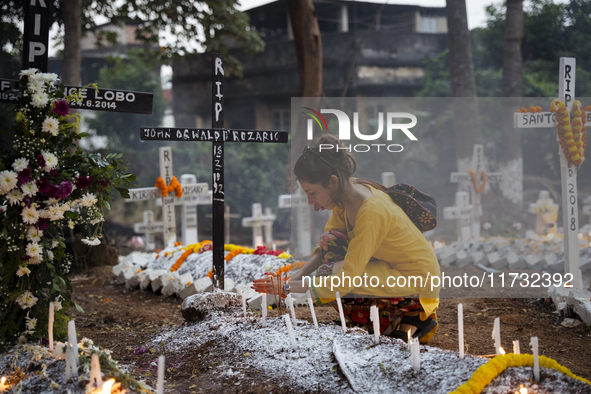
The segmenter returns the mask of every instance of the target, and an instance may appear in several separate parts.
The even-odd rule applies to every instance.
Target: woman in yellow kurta
[[[333,211],[325,227],[326,232],[322,237],[310,260],[290,281],[287,287],[294,292],[312,292],[318,304],[333,302],[337,290],[342,297],[346,316],[352,322],[373,330],[368,320],[370,305],[377,305],[380,310],[380,329],[383,334],[406,339],[408,329],[424,343],[435,334],[437,327],[435,312],[438,306],[438,287],[431,289],[430,277],[440,275],[439,265],[432,249],[426,239],[406,214],[386,193],[371,186],[360,183],[351,178],[357,167],[356,159],[345,149],[323,149],[319,151],[317,147],[342,145],[336,137],[324,134],[316,143],[314,148],[307,147],[296,163],[294,172],[301,186],[308,196],[308,203],[317,210],[326,209]],[[274,293],[270,279],[255,280],[255,290]],[[316,270],[316,277],[308,276]]]

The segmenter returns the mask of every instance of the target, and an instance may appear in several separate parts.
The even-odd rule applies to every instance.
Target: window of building
[[[272,126],[274,130],[283,130],[288,131],[290,128],[290,111],[286,110],[272,110]]]
[[[421,21],[420,32],[423,33],[437,33],[437,22],[438,18],[428,17],[421,17]]]

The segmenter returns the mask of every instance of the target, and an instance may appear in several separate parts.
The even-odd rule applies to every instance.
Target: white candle
[[[459,303],[458,306],[458,331],[459,351],[459,355],[460,359],[464,359],[464,347],[463,316],[463,304]]]
[[[247,317],[246,308],[246,297],[243,289],[242,291],[241,289],[242,303],[243,314],[245,318]]]
[[[77,338],[75,326],[75,321],[71,320],[68,324],[68,339],[69,345],[72,350],[71,358],[72,356],[72,367],[75,371],[74,374],[77,375],[78,361],[78,351]]]
[[[340,294],[337,290],[336,295],[336,299],[340,316],[341,321],[342,325],[342,329],[345,334],[347,331],[346,323],[344,315],[341,301],[340,296]]]
[[[494,323],[492,334],[492,335],[493,340],[494,338],[495,344],[496,355],[500,355],[501,340],[500,333],[500,318],[495,318]]]
[[[411,339],[411,353],[412,367],[415,372],[419,372],[420,370],[420,353],[419,340],[417,339]]]
[[[292,315],[292,320],[294,328],[296,325],[297,327],[297,322],[296,318],[295,311],[293,303],[293,298],[292,300],[291,294],[288,294],[286,298],[286,303],[290,310]]]
[[[292,347],[294,351],[297,351],[297,341],[296,343],[294,332],[289,315],[285,314],[283,317],[287,327],[289,339]]]
[[[99,358],[97,353],[93,353],[91,357],[90,383],[92,385],[96,388],[100,388],[103,386],[100,365]]]
[[[49,350],[53,352],[54,347],[53,338],[53,334],[54,314],[54,303],[50,301],[49,308],[49,313],[48,332],[49,346]]]
[[[520,354],[520,347],[519,340],[515,340],[517,341],[513,341],[513,353],[516,354]]]
[[[534,375],[534,379],[537,381],[541,380],[540,379],[539,361],[538,346],[538,337],[532,337],[531,340],[530,344],[532,348],[534,365],[533,364]]]
[[[267,295],[268,294],[264,293],[262,295],[262,306],[261,304],[262,312],[262,324],[264,328],[266,325],[267,307]]]
[[[316,317],[313,302],[311,297],[310,290],[307,290],[306,295],[307,293],[308,302],[310,310],[315,328],[318,328],[317,318]]]
[[[373,323],[374,337],[374,344],[378,344],[380,340],[379,338],[380,336],[379,314],[379,311],[377,306],[373,305],[370,309],[370,317]]]
[[[164,382],[164,371],[165,357],[161,354],[158,358],[158,366],[157,385],[157,389],[156,394],[163,394]]]

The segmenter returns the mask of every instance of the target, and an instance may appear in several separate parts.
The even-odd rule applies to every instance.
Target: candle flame
[[[528,392],[527,388],[526,388],[522,386],[519,391],[520,394],[527,394]]]
[[[411,337],[411,329],[409,329],[408,332],[408,338],[410,341]]]
[[[0,380],[1,383],[4,384],[6,380],[6,377],[2,377]]]
[[[505,355],[506,353],[502,347],[500,347],[499,350],[502,355]]]
[[[103,389],[102,393],[105,394],[111,394],[111,388],[114,383],[115,383],[115,379],[111,379],[104,383],[102,389]]]
[[[434,249],[438,249],[443,247],[445,244],[441,242],[437,241],[436,240],[433,244]]]
[[[549,233],[548,235],[547,233],[547,238],[548,240],[552,240],[554,238],[554,234],[553,233]]]

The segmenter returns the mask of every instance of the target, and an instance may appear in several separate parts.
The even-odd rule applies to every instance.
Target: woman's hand
[[[265,273],[266,277],[259,279],[254,279],[252,288],[256,291],[260,293],[265,293],[273,295],[285,295],[286,293],[285,288],[286,282],[290,277],[278,277],[275,272],[268,272],[270,273]]]

